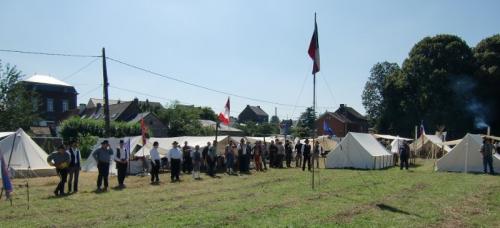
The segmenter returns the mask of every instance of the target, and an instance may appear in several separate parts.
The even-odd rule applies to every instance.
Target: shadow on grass
[[[417,214],[413,214],[411,213],[400,209],[383,203],[379,203],[381,204],[376,204],[376,208],[377,206],[380,210],[394,212],[392,213],[397,213],[407,215],[413,215],[420,218],[421,216]]]

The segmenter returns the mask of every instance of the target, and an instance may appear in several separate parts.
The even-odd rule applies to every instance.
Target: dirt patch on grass
[[[448,227],[452,228],[457,227],[463,227],[467,226],[465,219],[475,216],[483,215],[488,213],[488,208],[485,202],[485,198],[490,191],[488,188],[482,188],[480,191],[466,197],[461,201],[455,205],[444,208],[441,219],[437,224],[433,224],[432,227]]]

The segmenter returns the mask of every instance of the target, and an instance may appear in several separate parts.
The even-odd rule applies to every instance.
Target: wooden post
[[[102,48],[102,54],[103,74],[103,85],[104,105],[105,125],[105,135],[106,137],[110,137],[110,125],[109,106],[108,87],[109,86],[107,72],[106,59],[105,52],[105,48]]]

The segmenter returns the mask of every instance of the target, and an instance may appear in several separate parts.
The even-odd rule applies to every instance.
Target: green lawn
[[[149,185],[149,177],[131,177],[126,180],[128,188],[122,191],[114,190],[100,194],[94,193],[96,173],[82,173],[80,193],[55,199],[51,194],[57,182],[57,177],[30,179],[31,202],[29,211],[26,207],[26,189],[21,186],[26,181],[21,179],[14,180],[15,194],[12,208],[7,201],[0,202],[0,227],[54,227],[125,226],[170,227],[174,226],[211,227],[229,226],[234,227],[266,227],[283,226],[303,227],[307,226],[404,227],[456,227],[473,226],[500,227],[500,177],[478,174],[446,173],[437,173],[432,171],[432,161],[419,161],[421,165],[409,171],[401,171],[397,168],[374,171],[340,170],[320,170],[321,183],[318,189],[312,191],[310,186],[311,174],[294,168],[278,170],[274,169],[267,172],[241,176],[228,176],[220,173],[221,178],[210,178],[206,176],[200,181],[193,181],[191,176],[184,175],[182,183],[169,184],[169,173],[159,176],[163,182],[158,186]],[[111,186],[116,185],[116,177],[111,177]]]

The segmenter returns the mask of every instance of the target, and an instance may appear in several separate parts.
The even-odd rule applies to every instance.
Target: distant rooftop
[[[72,85],[70,85],[56,78],[46,75],[33,75],[33,76],[27,79],[26,79],[22,81],[28,82],[44,84],[57,85],[63,86],[72,87]]]

